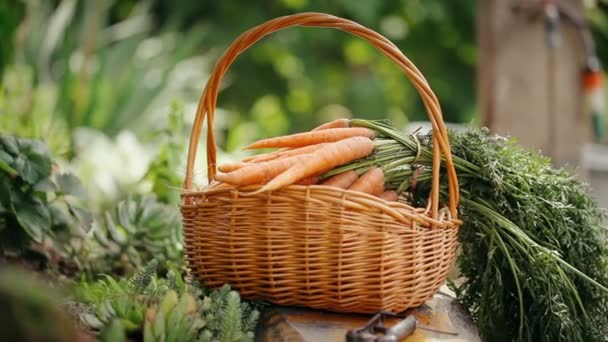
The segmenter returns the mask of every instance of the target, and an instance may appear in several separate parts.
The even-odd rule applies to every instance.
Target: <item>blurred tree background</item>
[[[178,98],[185,103],[185,124],[191,122],[197,100],[214,63],[225,49],[240,33],[271,18],[304,11],[326,12],[354,20],[387,36],[420,68],[441,100],[446,121],[458,123],[477,122],[475,81],[476,53],[475,15],[476,2],[472,0],[455,2],[438,0],[368,1],[275,0],[247,1],[81,0],[3,0],[0,4],[0,33],[3,42],[0,57],[3,86],[0,108],[13,115],[0,117],[2,129],[25,136],[45,138],[55,152],[73,160],[78,154],[79,142],[101,136],[114,139],[125,130],[146,143],[169,124],[166,115],[171,99]],[[304,130],[335,117],[388,118],[401,127],[409,121],[425,120],[426,116],[418,96],[404,75],[387,59],[362,40],[336,30],[313,28],[292,28],[277,33],[259,42],[237,60],[224,80],[217,118],[218,140],[222,150],[236,153],[246,140]],[[588,9],[601,56],[608,56],[608,3],[600,1]]]
[[[0,5],[3,20],[2,35],[15,44],[3,44],[2,58],[4,74],[9,63],[28,66],[27,76],[34,85],[55,84],[56,102],[52,107],[70,128],[85,126],[99,129],[111,136],[126,127],[141,135],[155,121],[155,108],[166,106],[166,97],[155,98],[161,95],[179,96],[187,102],[195,102],[206,80],[206,73],[221,53],[238,34],[255,25],[275,17],[303,11],[321,11],[352,19],[385,35],[399,46],[424,73],[441,99],[447,121],[470,122],[475,114],[474,68],[475,64],[474,0],[467,0],[458,4],[437,0],[380,1],[355,2],[351,1],[290,0],[250,2],[238,1],[146,1],[124,0],[110,1],[94,0],[28,1]],[[305,129],[336,116],[353,115],[368,118],[389,118],[398,124],[425,119],[425,113],[416,93],[395,65],[362,40],[336,30],[309,28],[293,28],[275,34],[254,46],[235,63],[225,81],[219,104],[224,111],[218,127],[223,130],[223,147],[231,151],[247,139]],[[175,71],[181,67],[183,71],[176,76]],[[189,58],[192,63],[181,63]]]
[[[296,128],[310,127],[333,116],[339,116],[350,110],[354,115],[375,118],[388,117],[399,123],[409,120],[425,119],[425,114],[417,96],[407,80],[391,62],[362,40],[339,31],[327,29],[294,28],[277,33],[262,41],[247,53],[233,66],[229,84],[220,98],[220,106],[240,115],[231,118],[234,138],[228,140],[228,148],[236,145],[252,120],[263,124],[262,130],[265,135],[272,135]],[[270,18],[302,11],[322,11],[351,19],[380,32],[396,43],[423,71],[442,99],[448,121],[465,122],[472,119],[475,104],[474,81],[475,50],[474,41],[474,1],[467,0],[458,4],[442,1],[376,1],[370,2],[299,0],[266,1],[251,3],[230,1],[197,3],[182,0],[171,4],[170,8],[179,8],[176,15],[187,26],[200,21],[210,20],[210,36],[208,44],[221,50],[241,32]],[[156,7],[160,13],[167,13],[171,9],[160,2]],[[462,84],[455,88],[449,84]]]

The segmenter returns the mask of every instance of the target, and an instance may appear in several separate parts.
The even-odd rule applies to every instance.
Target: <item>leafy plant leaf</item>
[[[67,173],[58,174],[55,178],[60,192],[64,194],[72,195],[83,199],[87,197],[87,193],[82,184],[78,178],[72,174]]]
[[[158,266],[159,264],[158,260],[153,259],[145,265],[142,271],[132,277],[129,281],[129,287],[133,293],[146,293],[148,290],[152,282]]]
[[[34,185],[33,190],[39,192],[56,192],[58,189],[57,185],[53,181],[53,180],[49,178],[45,178],[40,181]]]
[[[18,174],[17,171],[10,166],[9,165],[13,163],[13,158],[7,153],[1,150],[0,151],[0,170],[5,172],[9,174],[12,178]]]
[[[238,341],[242,338],[242,333],[241,327],[242,321],[242,312],[240,302],[240,297],[236,291],[230,291],[227,296],[221,314],[221,321],[220,325],[222,329],[223,333],[221,337],[221,341],[225,342]]]
[[[52,202],[48,207],[51,218],[52,225],[58,227],[69,227],[73,223],[73,219],[62,203],[56,202]]]
[[[127,233],[131,234],[135,233],[136,229],[133,223],[136,219],[136,204],[131,201],[121,201],[117,207],[117,216],[118,222],[121,227],[125,229]]]
[[[81,321],[88,326],[94,329],[100,329],[105,325],[94,315],[89,313],[85,313],[80,316]]]
[[[102,334],[101,332],[100,340],[104,342],[118,342],[127,341],[127,337],[125,328],[123,322],[119,319],[114,319],[107,327],[103,329]]]
[[[16,157],[13,167],[18,172],[20,177],[27,183],[32,185],[50,176],[51,172],[51,161],[50,152],[44,143],[35,140],[25,139],[17,139],[17,145],[19,149],[19,153]]]
[[[27,233],[35,242],[39,243],[43,242],[44,234],[50,232],[51,224],[51,215],[48,208],[42,204],[40,200],[36,198],[18,198],[13,198],[12,209],[13,213],[19,223]]]
[[[1,148],[7,152],[4,153],[10,154],[14,156],[19,154],[19,150],[17,142],[17,138],[13,136],[4,135],[0,135],[0,144]],[[7,157],[3,157],[3,160],[4,160],[8,162],[5,158]]]
[[[53,246],[59,251],[72,253],[75,247],[72,237],[89,229],[92,219],[91,215],[87,210],[73,205],[69,201],[75,200],[61,195],[68,194],[83,197],[85,193],[80,181],[74,176],[70,174],[60,174],[56,177],[52,177],[52,163],[49,150],[43,142],[35,140],[0,135],[0,157],[16,174],[0,172],[0,203],[4,209],[0,211],[2,224],[12,232],[3,232],[3,239],[13,241],[21,246],[10,243],[2,243],[3,248],[9,245],[13,248],[23,251],[31,241],[41,243],[46,235],[54,234]],[[18,230],[23,230],[26,234],[19,234]],[[29,236],[29,240],[22,237]]]
[[[112,217],[108,212],[105,216],[106,220],[106,227],[109,234],[112,240],[115,241],[120,244],[125,244],[128,240],[127,232],[120,226],[119,226],[114,223],[114,219]]]
[[[80,225],[84,230],[86,232],[90,231],[93,223],[93,214],[87,209],[74,205],[68,204],[68,207],[72,215],[77,218]]]

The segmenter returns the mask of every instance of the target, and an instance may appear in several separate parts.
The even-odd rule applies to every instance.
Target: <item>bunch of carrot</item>
[[[222,164],[218,166],[219,173],[215,176],[216,183],[211,185],[213,189],[224,187],[232,187],[252,185],[263,185],[254,193],[276,190],[293,184],[306,185],[318,184],[367,193],[389,201],[396,201],[398,197],[397,193],[391,190],[385,191],[385,179],[383,170],[375,165],[362,171],[348,170],[329,176],[323,176],[335,168],[369,156],[374,152],[376,132],[372,129],[361,127],[350,127],[349,119],[338,119],[322,125],[308,132],[260,140],[248,145],[244,149],[280,148],[273,152],[246,158],[240,162]]]

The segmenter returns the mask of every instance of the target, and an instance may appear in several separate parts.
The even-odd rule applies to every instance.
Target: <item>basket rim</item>
[[[196,201],[197,198],[206,201],[211,197],[223,195],[229,192],[231,201],[239,197],[248,198],[263,198],[274,201],[279,201],[286,195],[308,198],[317,196],[322,197],[321,201],[332,202],[337,205],[343,205],[352,207],[363,206],[377,210],[391,217],[401,223],[422,228],[434,229],[438,228],[443,229],[459,228],[464,222],[458,218],[453,217],[447,207],[441,208],[441,214],[436,220],[431,216],[430,208],[417,208],[405,203],[397,201],[388,202],[376,196],[357,191],[324,185],[290,185],[278,190],[250,195],[249,192],[259,189],[262,185],[253,185],[237,188],[224,188],[220,189],[206,188],[195,190],[183,190],[181,195],[182,201],[179,208],[189,209],[198,208],[200,203]],[[191,201],[184,201],[187,197]]]

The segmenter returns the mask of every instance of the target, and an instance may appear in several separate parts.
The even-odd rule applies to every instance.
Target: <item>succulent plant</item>
[[[143,260],[155,258],[159,261],[163,269],[174,267],[180,268],[183,264],[183,242],[181,220],[177,207],[173,207],[157,201],[153,195],[144,196],[140,195],[134,195],[127,199],[119,202],[115,207],[105,213],[104,219],[96,222],[93,229],[93,239],[87,243],[91,253],[89,260],[84,263],[89,265],[91,273],[99,273],[116,272],[129,275],[143,265]]]
[[[209,341],[236,342],[253,340],[253,333],[260,314],[247,303],[242,303],[237,292],[232,291],[227,284],[215,291],[210,291],[193,283],[185,282],[179,274],[171,270],[163,278],[157,277],[156,272],[159,262],[153,258],[144,268],[129,279],[121,279],[117,280],[110,276],[91,284],[83,283],[74,290],[76,299],[88,305],[90,311],[80,314],[81,321],[91,329],[100,333],[101,340],[118,341],[134,336],[143,337],[143,341]]]

